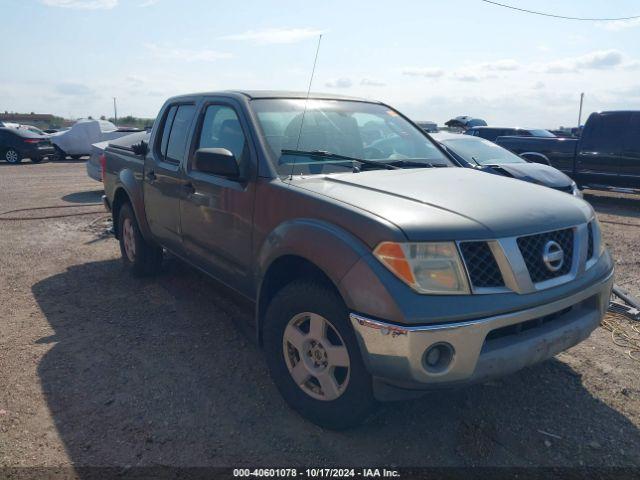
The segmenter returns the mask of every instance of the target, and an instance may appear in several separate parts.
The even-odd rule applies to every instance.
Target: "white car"
[[[139,130],[123,129],[118,129],[112,122],[101,120],[80,120],[68,130],[50,135],[51,141],[54,145],[56,152],[54,156],[54,160],[62,160],[69,156],[75,159],[91,153],[91,144],[115,139],[127,135]]]

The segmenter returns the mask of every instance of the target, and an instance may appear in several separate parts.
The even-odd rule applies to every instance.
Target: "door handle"
[[[189,182],[183,185],[184,191],[185,189],[187,199],[194,204],[200,206],[208,206],[210,203],[210,196],[197,192],[193,184]]]
[[[149,170],[146,175],[147,179],[151,182],[155,181],[158,178],[153,170]]]

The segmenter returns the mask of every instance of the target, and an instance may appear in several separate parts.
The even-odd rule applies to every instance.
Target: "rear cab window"
[[[587,127],[583,135],[580,150],[588,152],[594,152],[611,154],[613,153],[617,154],[622,153],[625,137],[628,133],[631,119],[631,114],[627,112],[613,112],[597,114],[589,118]]]

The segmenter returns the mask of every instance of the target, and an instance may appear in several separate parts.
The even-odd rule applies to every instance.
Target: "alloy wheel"
[[[308,395],[317,400],[328,401],[335,400],[343,394],[349,384],[350,366],[349,353],[345,343],[336,328],[325,318],[317,314],[306,312],[294,316],[286,326],[283,337],[283,352],[287,367],[294,382]]]

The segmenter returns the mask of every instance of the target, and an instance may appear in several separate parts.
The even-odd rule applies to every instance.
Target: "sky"
[[[167,97],[183,93],[232,89],[307,90],[319,34],[323,34],[312,90],[382,100],[417,120],[433,120],[440,124],[457,115],[477,116],[494,125],[551,128],[577,125],[580,91],[585,93],[583,120],[592,111],[618,109],[640,109],[640,20],[580,22],[524,14],[477,0],[315,1],[273,0],[269,1],[163,0],[0,0],[3,31],[0,53],[0,111],[51,113],[69,118],[113,116],[113,97],[117,97],[118,115],[154,117]],[[635,0],[604,2],[600,0],[502,0],[510,5],[561,15],[606,18],[640,15],[640,3]]]

